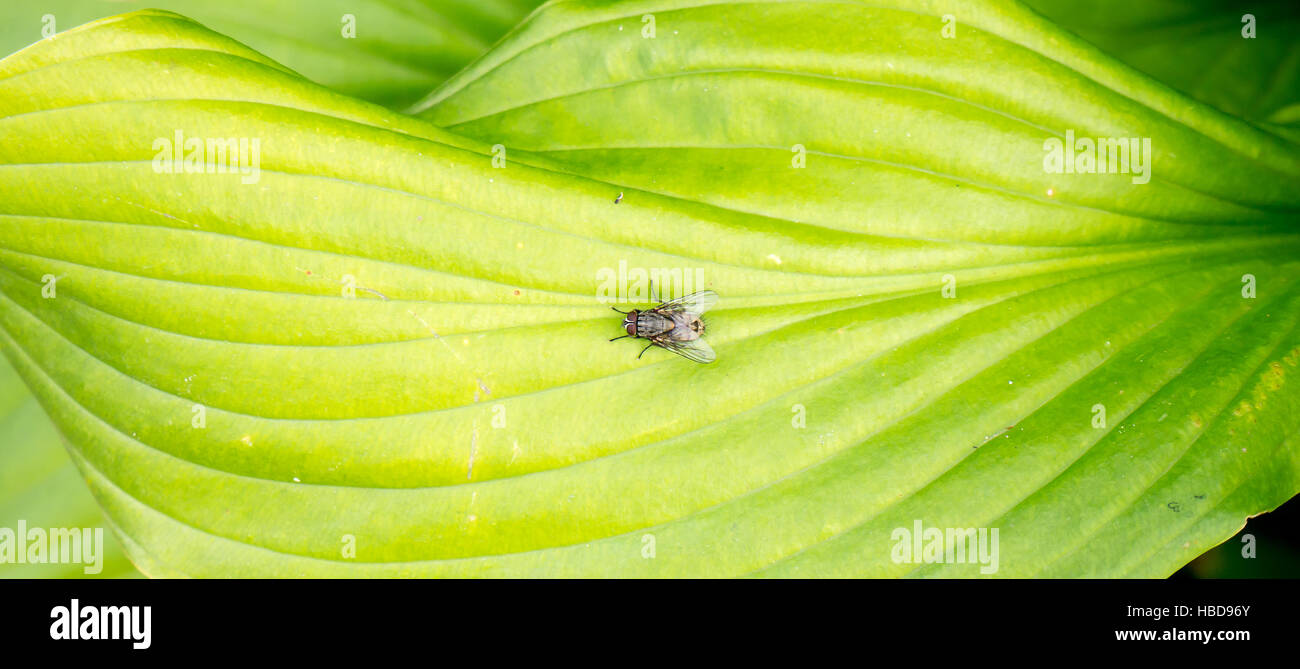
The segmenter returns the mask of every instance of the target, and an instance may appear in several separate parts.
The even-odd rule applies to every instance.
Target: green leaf
[[[13,3],[0,7],[0,54],[8,54],[40,38],[44,29],[73,26],[133,7],[162,6],[198,16],[320,82],[365,99],[403,107],[474,58],[538,3],[534,0],[464,3],[318,2],[231,2],[218,4],[180,0],[145,2],[93,0],[57,0],[36,5]],[[16,377],[10,371],[5,392],[10,393],[15,413],[4,418],[7,429],[3,442],[14,446],[0,455],[12,458],[6,479],[14,484],[0,487],[6,494],[0,527],[15,528],[20,518],[33,527],[102,526],[99,510],[54,434],[54,430]],[[81,569],[44,565],[11,566],[5,573],[10,577],[82,574]],[[102,576],[135,574],[111,534],[107,536],[108,560]],[[349,13],[360,23],[356,38],[345,41],[340,34],[340,17]]]
[[[38,4],[15,2],[0,5],[0,55],[8,54],[41,39],[49,29],[62,30],[134,9],[157,8],[181,13],[247,45],[316,82],[353,96],[397,109],[406,107],[484,52],[542,0],[223,0],[46,0]]]
[[[63,431],[133,560],[146,574],[210,576],[486,576],[979,575],[979,565],[895,563],[896,528],[1000,528],[999,576],[1166,575],[1298,491],[1299,248],[1300,153],[1292,142],[1162,87],[1016,4],[958,3],[959,36],[942,38],[944,7],[906,3],[562,3],[551,4],[426,100],[422,114],[450,131],[312,85],[248,49],[174,15],[145,11],[73,31],[0,62],[0,343]],[[707,332],[719,361],[703,366],[625,340],[600,291],[619,269],[675,268],[723,295]],[[1150,138],[1155,156],[1149,184],[1125,174],[1045,174],[1043,142],[1069,130],[1080,136]],[[258,175],[159,172],[154,157],[178,129],[187,137],[260,139]],[[806,148],[806,167],[792,168],[793,146]]]

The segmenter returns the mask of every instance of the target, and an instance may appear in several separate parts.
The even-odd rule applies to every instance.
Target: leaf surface
[[[1273,508],[1297,492],[1295,369],[1300,362],[1298,147],[1284,138],[1171,91],[1017,5],[958,2],[964,29],[948,41],[937,3],[691,3],[553,3],[429,98],[416,120],[311,84],[254,52],[170,13],[140,12],[75,30],[0,63],[0,343],[74,446],[74,456],[145,574],[220,576],[890,576],[979,576],[979,565],[896,562],[897,528],[1000,528],[999,576],[1164,576],[1233,533],[1247,515]],[[627,273],[632,307],[648,302],[635,270],[674,269],[723,295],[707,330],[719,361],[702,366],[622,340],[605,291]],[[1076,136],[1150,138],[1154,156],[1148,184],[1129,174],[1047,174],[1044,141]],[[162,172],[157,140],[182,137],[259,139],[258,175]],[[46,274],[56,277],[57,298],[42,295]]]

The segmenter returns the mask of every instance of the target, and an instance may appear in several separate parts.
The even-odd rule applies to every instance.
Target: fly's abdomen
[[[704,325],[702,320],[690,314],[681,313],[673,314],[673,325],[671,339],[678,341],[689,341],[698,339],[704,330]]]

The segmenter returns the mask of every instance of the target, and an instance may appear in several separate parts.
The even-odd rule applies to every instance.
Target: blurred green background
[[[0,357],[0,505],[0,526],[16,530],[19,520],[25,521],[28,528],[104,528],[104,558],[102,572],[96,575],[85,575],[81,564],[0,564],[0,578],[104,578],[135,577],[140,575],[126,558],[120,544],[108,529],[103,515],[79,472],[69,458],[61,437],[6,358]]]

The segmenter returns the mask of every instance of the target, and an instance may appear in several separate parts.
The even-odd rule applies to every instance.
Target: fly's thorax
[[[639,312],[636,322],[636,336],[646,338],[659,336],[671,331],[675,326],[674,320],[658,312],[651,310]]]

